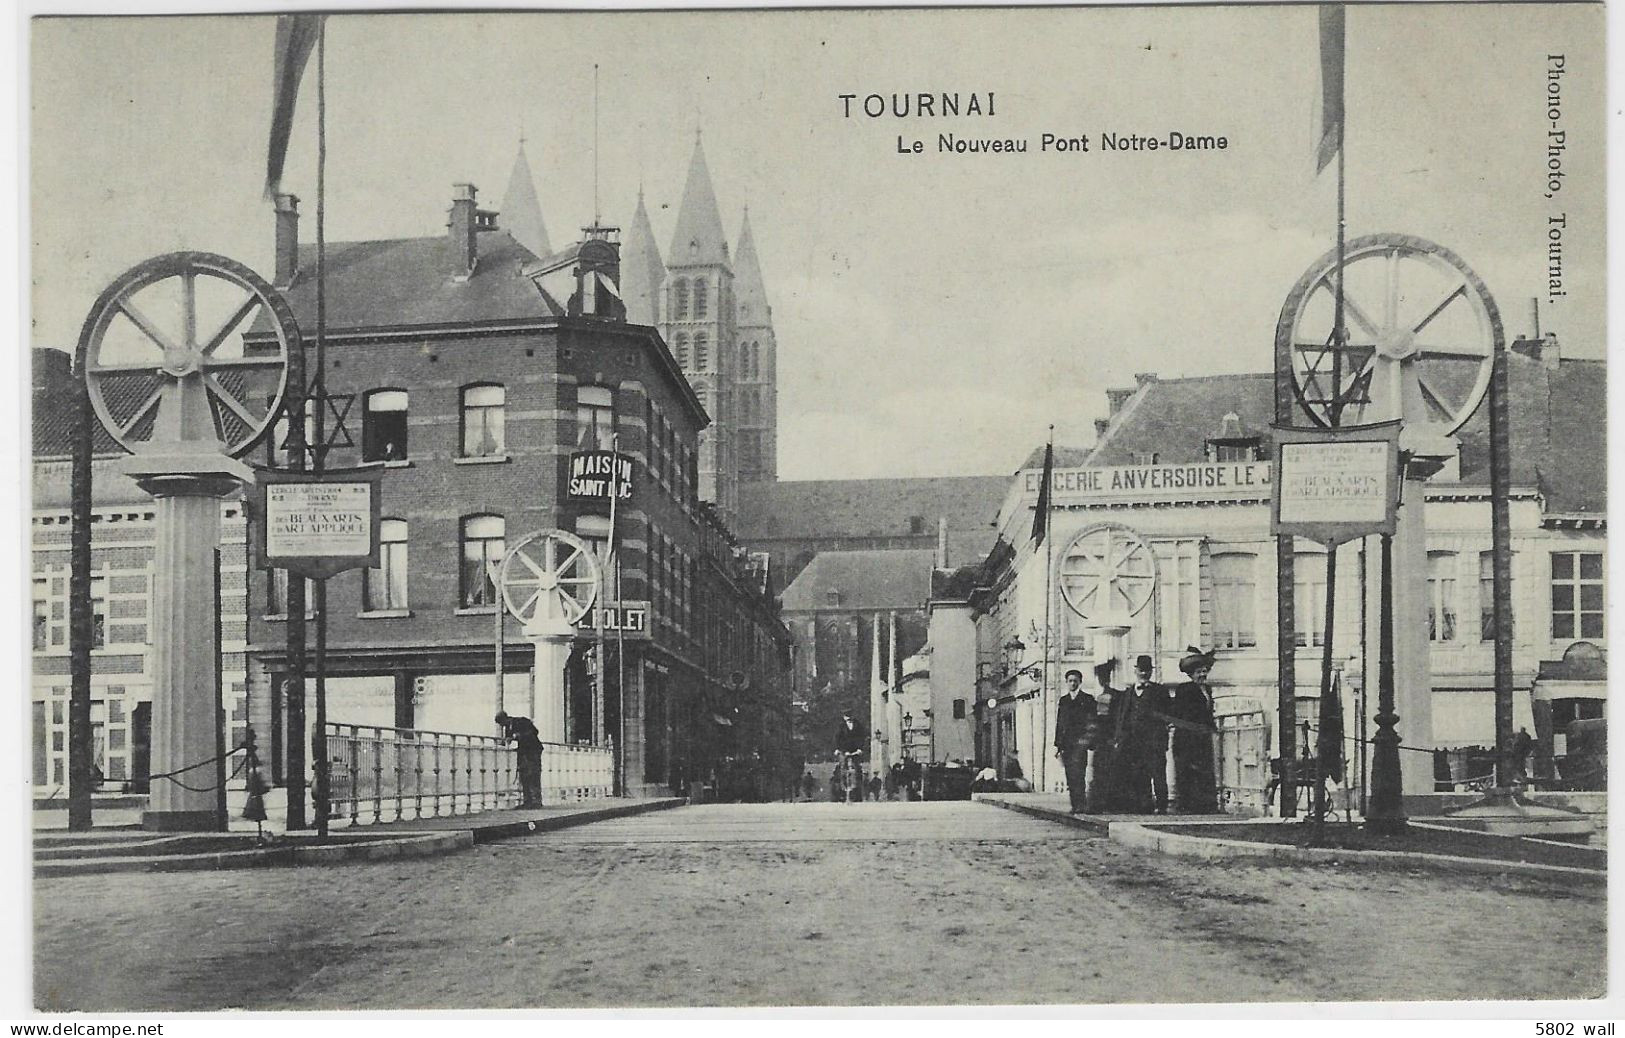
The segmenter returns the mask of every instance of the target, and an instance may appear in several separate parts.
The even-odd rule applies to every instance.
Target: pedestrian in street
[[[1089,744],[1092,767],[1086,800],[1089,811],[1097,814],[1121,811],[1126,780],[1121,771],[1121,761],[1115,747],[1115,724],[1125,691],[1111,687],[1111,677],[1116,667],[1116,659],[1108,659],[1092,668],[1098,691],[1092,695],[1095,703],[1095,716],[1086,730],[1086,739]]]
[[[1187,814],[1209,814],[1217,810],[1213,736],[1216,731],[1213,697],[1208,681],[1214,661],[1213,653],[1190,647],[1178,664],[1189,680],[1176,687],[1173,693],[1172,714],[1175,723],[1172,739],[1175,779],[1175,797],[1179,812]]]
[[[808,772],[804,770],[802,776],[800,784],[804,797],[807,801],[813,800],[817,789],[817,784],[815,778]]]
[[[1528,759],[1535,742],[1525,727],[1521,727],[1512,740],[1512,769],[1514,779],[1519,782],[1527,781]]]
[[[1136,677],[1134,686],[1122,697],[1116,728],[1117,751],[1122,757],[1121,770],[1126,780],[1125,799],[1127,808],[1136,813],[1166,814],[1168,803],[1166,764],[1168,745],[1168,720],[1171,710],[1171,698],[1165,686],[1153,680],[1154,662],[1151,656],[1143,654],[1137,657],[1135,665]]]
[[[882,798],[883,784],[883,779],[877,774],[872,774],[868,781],[868,791],[870,800],[878,801]]]
[[[541,759],[543,748],[537,728],[529,718],[521,716],[511,716],[500,710],[495,717],[495,721],[503,733],[503,738],[514,743],[517,751],[517,760],[522,799],[520,807],[533,808],[542,806],[541,782]]]
[[[1086,781],[1089,750],[1087,743],[1088,728],[1093,724],[1096,707],[1094,698],[1081,690],[1083,676],[1080,670],[1070,669],[1065,674],[1066,691],[1058,698],[1055,725],[1055,752],[1062,762],[1068,789],[1071,813],[1082,814],[1086,808]]]

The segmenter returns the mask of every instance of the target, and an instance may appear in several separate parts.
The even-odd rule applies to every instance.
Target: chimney
[[[290,194],[277,194],[275,198],[275,262],[274,285],[281,288],[289,287],[297,271],[298,229],[298,198]]]
[[[1098,418],[1094,420],[1094,426],[1097,440],[1105,435],[1110,423],[1108,418]]]
[[[465,280],[473,273],[477,260],[476,230],[477,224],[475,198],[477,190],[474,185],[467,183],[454,184],[453,199],[448,220],[449,236],[452,250],[454,279]]]
[[[1134,393],[1134,389],[1119,388],[1106,390],[1109,415],[1115,416],[1122,408],[1125,403]]]
[[[1158,376],[1153,372],[1141,372],[1134,375],[1136,386],[1142,386],[1148,383],[1157,382]]]
[[[1560,366],[1560,350],[1558,338],[1555,332],[1547,332],[1540,342],[1539,358],[1543,366],[1549,370],[1557,370]]]

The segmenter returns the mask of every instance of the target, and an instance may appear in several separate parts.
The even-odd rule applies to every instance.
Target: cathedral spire
[[[552,252],[535,189],[533,177],[525,151],[525,137],[521,136],[518,150],[500,210],[502,226],[509,231],[515,240],[539,258],[545,258]]]
[[[666,274],[645,207],[643,193],[640,186],[636,209],[622,246],[620,291],[627,310],[626,319],[632,324],[653,325],[658,323],[660,291]]]
[[[671,267],[699,265],[725,265],[729,262],[728,248],[702,144],[697,131],[693,155],[679,210],[671,248],[667,254]]]
[[[741,326],[768,323],[771,317],[751,226],[748,205],[744,211],[742,227],[738,238],[733,267],[735,276],[734,289],[739,311],[738,322]]]

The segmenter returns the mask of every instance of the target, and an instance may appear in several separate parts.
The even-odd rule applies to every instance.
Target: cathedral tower
[[[666,273],[656,245],[640,188],[637,207],[624,242],[621,255],[621,293],[626,306],[628,323],[654,326],[659,324],[661,292]]]
[[[734,411],[736,419],[735,450],[738,461],[738,478],[741,483],[777,481],[776,341],[747,208],[738,240],[735,264],[736,336],[738,345],[735,369]]]
[[[725,521],[731,522],[737,509],[738,466],[735,441],[734,387],[737,362],[734,275],[702,144],[697,137],[666,266],[660,329],[684,373],[712,420],[711,425],[700,433],[698,465],[700,497],[715,504]]]

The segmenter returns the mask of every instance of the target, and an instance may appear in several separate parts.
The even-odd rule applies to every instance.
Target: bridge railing
[[[498,737],[329,722],[326,727],[325,741],[329,766],[329,808],[332,819],[355,825],[470,814],[520,805],[521,797],[515,747]],[[613,753],[606,747],[543,743],[541,786],[544,805],[610,796],[613,792]]]

